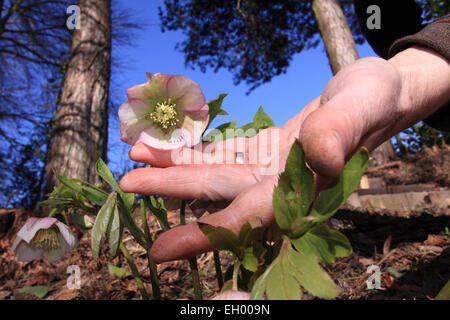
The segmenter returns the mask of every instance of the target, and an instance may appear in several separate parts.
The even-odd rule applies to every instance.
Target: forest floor
[[[338,222],[337,228],[349,238],[354,252],[348,257],[339,259],[326,269],[343,290],[337,299],[432,299],[450,278],[450,208],[435,208],[414,212],[395,212],[387,210],[373,211],[360,211],[349,208],[342,208],[334,217]],[[53,288],[42,298],[50,300],[101,299],[141,299],[135,281],[130,274],[118,275],[109,271],[111,265],[129,270],[125,260],[119,257],[109,261],[103,255],[99,262],[94,261],[90,247],[90,232],[76,231],[80,239],[78,248],[59,261],[52,263],[42,259],[27,263],[15,261],[10,249],[15,234],[20,226],[15,224],[13,230],[0,238],[0,299],[38,299],[33,295],[19,292],[25,286],[45,286]],[[435,183],[437,189],[448,189],[450,185],[450,149],[441,150],[426,149],[411,160],[403,163],[398,169],[389,168],[377,173],[390,184]],[[158,264],[158,271],[163,299],[194,299],[188,261],[182,260]],[[197,257],[204,298],[212,298],[218,291],[212,252]],[[124,236],[124,243],[134,258],[146,287],[151,297],[151,288],[146,253],[126,232]],[[81,290],[67,289],[67,279],[69,275],[66,271],[69,265],[78,265],[81,271]],[[371,274],[366,273],[367,267],[374,264],[379,266],[381,271],[381,289],[367,289],[366,281]],[[220,255],[224,271],[235,259],[222,251]],[[16,212],[16,222],[22,220],[30,214],[19,208]],[[170,212],[169,221],[175,225],[178,220],[178,212]],[[156,222],[151,219],[150,226],[156,230]],[[188,222],[195,219],[188,213]]]

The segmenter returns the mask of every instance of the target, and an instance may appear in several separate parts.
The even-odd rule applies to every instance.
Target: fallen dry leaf
[[[383,277],[383,282],[386,288],[390,288],[395,282],[396,278],[389,274],[385,274]]]
[[[390,234],[386,239],[383,246],[383,255],[385,256],[390,252],[392,237]]]
[[[426,241],[425,240],[425,244],[430,245],[438,245],[436,246],[446,245],[447,243],[448,242],[438,236],[430,235],[428,235],[428,237]]]
[[[73,300],[78,297],[79,293],[79,290],[66,288],[57,293],[56,295],[48,299],[50,300]]]

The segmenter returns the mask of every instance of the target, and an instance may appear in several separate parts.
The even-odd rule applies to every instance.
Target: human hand
[[[304,147],[308,164],[318,175],[319,185],[340,173],[345,163],[357,149],[363,146],[371,150],[398,132],[431,114],[448,101],[450,94],[450,69],[447,62],[439,56],[419,48],[410,48],[388,61],[376,58],[361,59],[339,72],[330,82],[321,96],[312,102],[281,129],[272,128],[262,132],[254,138],[244,139],[245,153],[252,146],[261,147],[264,142],[260,138],[263,133],[278,132],[278,152],[271,153],[272,161],[278,162],[278,172],[282,171],[291,146],[295,138],[300,138]],[[272,193],[278,178],[277,174],[261,175],[262,165],[203,164],[189,165],[176,165],[172,162],[170,153],[155,150],[138,144],[130,152],[130,158],[136,161],[148,163],[162,168],[145,168],[132,171],[123,178],[120,186],[124,191],[145,194],[156,194],[184,199],[223,200],[232,201],[230,205],[220,212],[201,218],[202,222],[225,227],[235,232],[252,216],[259,216],[265,225],[273,224]],[[175,228],[160,235],[152,246],[151,254],[155,262],[186,258],[211,249],[209,241],[195,224]],[[220,150],[234,158],[235,152],[242,151],[235,148],[227,148],[226,143],[212,145],[212,149]],[[180,158],[190,157],[198,151],[189,149],[181,149]]]

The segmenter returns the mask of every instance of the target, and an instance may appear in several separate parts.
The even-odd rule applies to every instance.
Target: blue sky
[[[147,81],[146,73],[182,74],[197,82],[202,89],[207,101],[215,98],[221,93],[227,93],[223,107],[230,115],[217,117],[211,127],[233,120],[238,120],[237,125],[242,125],[250,121],[261,104],[265,111],[274,121],[277,126],[282,126],[306,105],[321,93],[332,76],[323,44],[314,49],[308,50],[294,56],[287,73],[279,76],[252,91],[249,95],[245,95],[249,88],[244,82],[237,86],[233,82],[233,75],[223,68],[215,74],[210,68],[206,73],[185,67],[183,54],[175,49],[176,43],[185,39],[181,31],[162,33],[158,14],[158,7],[163,5],[163,0],[120,0],[123,7],[135,11],[147,24],[143,30],[137,32],[138,38],[133,40],[133,46],[117,51],[118,58],[126,62],[125,67],[120,73],[113,74],[116,92],[114,94],[121,102],[126,100],[125,89]],[[109,135],[110,151],[108,157],[112,169],[120,170],[124,163],[129,147],[120,141],[120,134],[117,121],[111,121]],[[377,56],[366,42],[358,47],[360,57]]]

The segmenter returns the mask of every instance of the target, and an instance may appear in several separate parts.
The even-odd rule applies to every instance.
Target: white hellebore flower
[[[51,217],[41,218],[32,217],[28,219],[18,233],[16,238],[14,241],[11,249],[15,251],[15,260],[28,262],[36,259],[44,255],[45,258],[51,262],[59,259],[72,249],[77,246],[78,242],[75,236],[67,226],[56,219]]]

